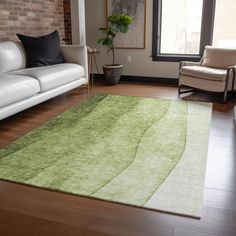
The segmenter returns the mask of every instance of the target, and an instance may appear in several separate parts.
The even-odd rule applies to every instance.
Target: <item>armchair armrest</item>
[[[201,62],[197,62],[187,61],[181,61],[180,64],[180,69],[184,66],[200,66],[201,64]]]
[[[229,76],[232,71],[233,77],[234,79],[236,72],[236,64],[235,66],[231,66],[227,68],[227,75]]]
[[[229,83],[230,78],[232,78],[232,87],[231,91],[233,91],[235,86],[235,81],[236,69],[236,65],[232,66],[231,66],[227,68],[226,83],[227,88]]]
[[[85,78],[88,82],[88,63],[87,52],[87,48],[86,46],[74,45],[61,45],[61,49],[62,53],[63,54],[65,58],[68,63],[73,63],[78,64],[84,67],[85,73]]]
[[[226,69],[228,70],[236,70],[236,65],[232,66],[231,66]]]

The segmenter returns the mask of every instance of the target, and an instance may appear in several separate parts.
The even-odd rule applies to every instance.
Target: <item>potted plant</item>
[[[107,18],[108,23],[108,27],[99,28],[99,30],[103,33],[103,37],[99,38],[96,43],[102,44],[108,48],[108,53],[111,52],[112,54],[112,64],[106,65],[103,66],[103,69],[104,75],[106,79],[109,84],[114,85],[118,83],[120,79],[121,75],[123,71],[123,65],[117,64],[115,62],[115,55],[114,40],[118,32],[119,33],[127,33],[129,29],[129,25],[132,23],[132,19],[133,18],[128,15],[124,14],[113,14]]]

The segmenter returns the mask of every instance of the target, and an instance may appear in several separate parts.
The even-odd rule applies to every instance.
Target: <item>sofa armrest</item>
[[[74,45],[61,45],[61,49],[62,53],[63,54],[65,58],[68,63],[73,63],[78,64],[84,67],[85,73],[85,78],[88,82],[88,61],[87,52],[87,48],[86,46]]]

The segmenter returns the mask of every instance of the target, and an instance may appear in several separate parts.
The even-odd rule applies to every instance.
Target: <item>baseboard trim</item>
[[[175,78],[171,78],[155,77],[137,76],[135,76],[123,75],[120,81],[125,82],[135,82],[148,83],[152,83],[165,84],[178,85],[178,82],[179,80]],[[103,74],[94,74],[94,80],[98,81],[99,80],[105,80]]]
[[[125,75],[121,77],[121,81],[137,82],[150,83],[160,83],[171,84],[178,85],[178,79],[170,78],[154,77],[138,76],[129,76]]]

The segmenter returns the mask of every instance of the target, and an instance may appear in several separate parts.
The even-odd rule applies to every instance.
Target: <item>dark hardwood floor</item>
[[[236,103],[235,99],[225,105],[216,102],[221,101],[222,96],[200,92],[196,93],[184,99],[195,101],[215,102],[214,106],[210,136],[209,150],[205,189],[205,196],[203,204],[202,216],[201,220],[183,217],[132,207],[55,192],[12,183],[5,181],[0,181],[0,236],[49,236],[105,235],[116,235],[123,236],[128,235],[137,236],[141,235],[170,236],[236,236],[236,130],[233,115],[233,107]],[[8,118],[0,122],[0,148],[4,147],[23,135],[61,113],[81,101],[86,99],[86,90],[81,87],[70,92]],[[94,86],[91,90],[91,95],[98,93],[163,98],[178,99],[177,88],[172,86],[159,86],[155,84],[140,84],[122,83],[116,86],[108,86],[101,84]]]

